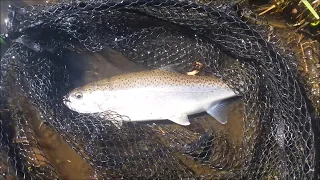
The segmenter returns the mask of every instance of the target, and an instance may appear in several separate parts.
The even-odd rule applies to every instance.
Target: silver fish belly
[[[163,88],[162,90],[153,88],[143,88],[131,90],[119,90],[111,93],[112,100],[109,105],[112,107],[111,110],[129,117],[133,121],[140,121],[155,120],[168,119],[181,125],[190,125],[189,121],[187,117],[189,115],[195,114],[206,111],[224,99],[234,96],[234,91],[223,89],[203,89],[202,87],[198,87],[198,91],[189,91],[190,87],[186,86],[182,87]],[[191,88],[195,90],[195,87]]]

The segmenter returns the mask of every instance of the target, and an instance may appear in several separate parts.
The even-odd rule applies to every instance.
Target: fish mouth
[[[70,99],[66,97],[63,97],[63,103],[66,107],[72,111],[77,111],[73,108],[72,108]]]
[[[67,95],[63,97],[63,104],[70,110],[76,112],[78,112],[72,105],[71,101],[68,97]]]
[[[70,99],[65,96],[63,98],[63,103],[66,104],[70,103],[71,102]]]

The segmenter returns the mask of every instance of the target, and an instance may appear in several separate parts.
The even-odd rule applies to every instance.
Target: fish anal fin
[[[168,118],[169,120],[174,122],[180,125],[186,126],[191,124],[190,123],[187,115],[185,114],[180,114],[178,115],[172,116],[169,118]]]

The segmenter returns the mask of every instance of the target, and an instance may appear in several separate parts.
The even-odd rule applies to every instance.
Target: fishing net
[[[60,136],[94,171],[89,178],[116,179],[298,179],[319,179],[319,121],[307,96],[307,92],[296,69],[297,63],[291,54],[280,49],[280,44],[268,39],[263,25],[255,25],[254,18],[244,7],[230,4],[217,3],[202,5],[194,2],[165,0],[138,0],[132,1],[96,0],[58,2],[50,4],[22,7],[10,6],[8,12],[7,39],[10,44],[1,59],[1,73],[0,150],[1,176],[6,179],[60,179],[62,173],[44,149],[37,135],[41,127],[47,126]],[[72,111],[63,105],[62,97],[72,89],[88,82],[88,76],[96,77],[95,71],[107,73],[107,69],[98,70],[103,66],[91,58],[87,58],[86,53],[99,53],[109,57],[116,64],[118,56],[143,67],[152,69],[174,64],[182,66],[180,73],[192,71],[195,61],[205,65],[198,75],[214,75],[221,78],[236,92],[241,95],[243,102],[232,108],[229,114],[241,114],[228,122],[227,128],[217,128],[222,126],[214,119],[205,114],[192,116],[190,126],[181,126],[171,123],[162,124],[151,122],[144,123],[124,122],[122,127],[118,128],[112,121],[129,119],[112,111],[98,114],[80,114]],[[98,79],[107,75],[99,75]]]

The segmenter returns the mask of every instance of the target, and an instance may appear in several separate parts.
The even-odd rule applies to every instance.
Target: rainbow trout
[[[73,90],[64,97],[64,104],[72,110],[81,113],[96,113],[108,111],[113,111],[130,118],[130,121],[170,120],[181,125],[190,125],[188,115],[206,112],[223,124],[227,123],[227,105],[233,101],[227,100],[237,96],[228,86],[219,79],[215,77],[201,76],[191,76],[174,72],[161,70],[150,70],[120,75],[111,77],[79,87]]]

